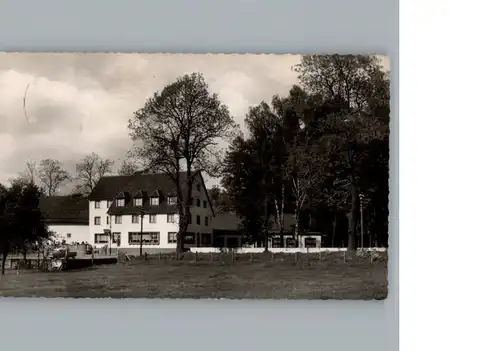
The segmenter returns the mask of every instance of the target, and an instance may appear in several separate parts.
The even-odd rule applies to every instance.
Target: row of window
[[[304,241],[304,246],[307,248],[314,248],[318,245],[315,238],[305,238]],[[297,242],[297,240],[293,238],[286,238],[285,241],[285,247],[290,248],[294,248],[298,247]],[[281,246],[281,241],[279,237],[276,237],[272,238],[272,247],[275,248],[280,248]]]
[[[150,206],[159,206],[159,197],[150,197],[149,202]],[[143,206],[143,198],[133,198],[133,204],[135,207],[139,207]],[[167,197],[167,205],[177,205],[177,197]],[[125,198],[117,198],[116,201],[116,207],[125,207]],[[95,201],[94,204],[95,209],[101,209],[101,201]],[[201,208],[201,201],[198,197],[196,200],[196,206]],[[206,200],[203,200],[203,208],[207,208],[208,204]],[[109,208],[113,201],[111,200],[107,200],[107,208]],[[193,203],[193,199],[191,199],[191,203]]]
[[[142,239],[143,245],[160,245],[160,232],[142,232]],[[140,245],[141,237],[141,232],[129,232],[128,239],[129,245]],[[94,236],[94,244],[105,244],[109,242],[109,235],[102,233],[95,233]],[[184,237],[184,244],[196,244],[195,234],[193,233],[186,233]],[[211,234],[205,233],[201,233],[201,245],[211,245]],[[173,244],[177,243],[177,232],[168,232],[167,240],[169,244]],[[121,233],[117,232],[112,232],[112,243],[119,245],[121,240]]]
[[[149,223],[153,224],[157,223],[157,214],[149,214]],[[167,214],[167,223],[175,223],[175,214]],[[140,223],[140,215],[132,215],[132,224],[136,224]],[[115,219],[114,224],[122,224],[122,215],[114,215]],[[101,225],[101,216],[94,216],[94,225]],[[196,219],[196,224],[201,226],[201,216],[197,214]],[[208,216],[205,216],[205,226],[209,226],[209,220]],[[106,218],[106,224],[110,225],[110,218],[108,215]],[[188,217],[188,223],[192,225],[192,217]]]
[[[158,206],[159,204],[159,197],[152,197],[148,199],[151,206]],[[169,205],[173,205],[177,204],[177,198],[175,197],[167,197],[167,204]],[[125,205],[125,199],[123,198],[120,198],[116,199],[116,206],[119,207],[124,207]],[[143,204],[143,199],[141,198],[134,198],[133,200],[134,206],[142,206]],[[94,204],[94,208],[96,209],[100,209],[101,207],[101,201],[95,201]],[[111,200],[107,200],[107,208],[111,207],[111,204],[114,202]]]

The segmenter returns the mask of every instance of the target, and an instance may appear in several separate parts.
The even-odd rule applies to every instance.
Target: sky
[[[0,183],[6,184],[25,168],[26,160],[38,161],[47,158],[58,159],[71,174],[75,174],[75,164],[85,156],[94,152],[101,156],[114,159],[117,167],[132,145],[128,129],[128,121],[154,92],[173,82],[180,76],[194,72],[202,72],[210,90],[218,94],[221,101],[228,107],[236,122],[243,128],[245,115],[249,107],[271,99],[274,94],[286,95],[291,87],[298,82],[292,66],[300,62],[300,55],[278,55],[166,54],[16,53],[0,53]],[[210,180],[209,186],[216,181]]]

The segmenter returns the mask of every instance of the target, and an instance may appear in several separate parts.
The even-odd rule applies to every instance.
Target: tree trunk
[[[264,242],[265,252],[267,252],[269,251],[269,245],[268,226],[269,222],[268,215],[268,198],[267,191],[265,196],[264,213],[264,217],[265,215],[264,222],[264,236],[265,244]]]
[[[335,211],[334,218],[332,224],[332,247],[335,247],[335,240],[337,225],[337,215]]]
[[[294,239],[296,240],[297,246],[298,247],[300,247],[299,240],[300,229],[299,222],[299,217],[300,213],[299,208],[300,207],[296,206],[294,215],[295,221],[295,228]]]
[[[285,247],[284,238],[284,230],[283,226],[280,226],[280,245],[281,247]]]
[[[177,210],[179,214],[179,228],[177,234],[177,240],[176,249],[177,257],[182,254],[184,250],[183,243],[184,235],[186,231],[188,218],[185,212],[183,202],[183,197],[181,193],[182,191],[179,185],[177,187]]]
[[[1,275],[5,275],[5,267],[6,261],[9,251],[8,247],[4,247],[2,251],[2,266]]]
[[[177,257],[180,257],[182,260],[182,255],[184,251],[184,238],[186,231],[187,233],[188,221],[188,214],[185,209],[189,206],[184,206],[181,201],[178,200],[177,208],[179,213],[179,230],[177,234],[177,243],[176,247]]]
[[[357,247],[356,236],[357,213],[358,205],[357,207],[358,201],[358,192],[353,180],[351,176],[351,186],[350,184],[351,190],[351,214],[349,220],[348,248],[349,251],[355,251]]]
[[[284,184],[282,184],[281,189],[281,200],[279,206],[278,204],[278,200],[276,199],[274,200],[276,209],[276,217],[280,232],[280,243],[281,247],[285,247],[284,238],[284,199],[285,195],[284,193],[285,189]]]
[[[285,188],[284,184],[282,184],[281,189],[281,206],[280,211],[281,209],[280,218],[280,236],[281,246],[284,247],[285,247],[284,238],[284,210],[285,192]],[[283,176],[282,174],[282,178],[283,180]]]

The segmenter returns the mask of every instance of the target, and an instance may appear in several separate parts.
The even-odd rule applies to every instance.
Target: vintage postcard
[[[385,299],[388,293],[387,272],[389,172],[389,58],[381,55],[281,55],[62,53],[0,53],[0,255],[1,259],[0,296],[27,297],[325,299]]]

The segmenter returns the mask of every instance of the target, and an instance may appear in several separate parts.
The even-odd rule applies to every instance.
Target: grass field
[[[316,255],[300,255],[298,259],[293,255],[239,255],[234,258],[231,254],[221,255],[199,254],[196,258],[191,254],[181,261],[151,256],[148,260],[133,260],[117,264],[93,267],[85,270],[47,273],[30,270],[23,270],[18,273],[14,270],[8,270],[5,276],[0,278],[0,296],[33,297],[128,298],[232,298],[281,299],[384,299],[387,295],[387,260],[358,259],[346,262],[338,255],[326,255],[320,258]]]

